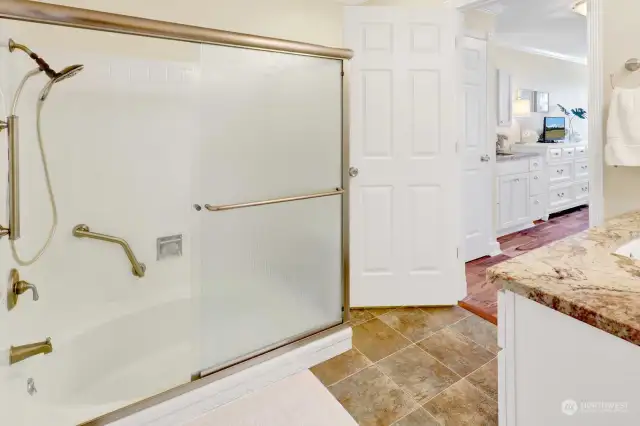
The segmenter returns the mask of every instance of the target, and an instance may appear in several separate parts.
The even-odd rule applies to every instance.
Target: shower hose
[[[15,241],[11,239],[10,243],[12,254],[15,260],[19,265],[24,266],[32,265],[39,259],[48,247],[54,236],[58,222],[58,216],[57,207],[51,181],[41,128],[41,115],[45,100],[44,93],[51,88],[52,82],[48,82],[44,89],[39,93],[36,108],[36,131],[41,160],[44,173],[46,186],[52,211],[52,224],[47,239],[43,245],[31,259],[26,260],[22,258],[18,252]],[[39,73],[40,69],[35,69],[25,75],[16,92],[13,103],[12,112],[14,116],[16,110],[21,91],[24,85],[29,78]]]

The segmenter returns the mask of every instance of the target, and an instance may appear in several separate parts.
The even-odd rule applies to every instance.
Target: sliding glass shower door
[[[196,155],[194,202],[201,205],[195,231],[197,260],[193,276],[200,287],[201,367],[206,373],[304,335],[342,322],[342,127],[341,108],[341,61],[295,55],[218,46],[204,46],[202,53],[202,143]]]

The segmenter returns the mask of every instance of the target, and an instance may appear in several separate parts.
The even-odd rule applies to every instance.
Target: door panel
[[[503,229],[523,224],[531,219],[530,210],[529,174],[519,174],[506,176],[500,178],[499,191],[500,207],[499,216],[500,228]]]
[[[463,203],[464,218],[465,260],[467,261],[488,255],[491,250],[490,243],[492,239],[492,187],[491,164],[487,144],[487,83],[486,41],[465,37],[462,52],[462,60],[464,79],[462,110],[464,115],[464,123],[461,147],[463,160],[463,179],[462,183],[464,196]]]
[[[351,306],[379,306],[455,304],[464,294],[463,266],[457,255],[461,226],[459,180],[460,166],[456,159],[455,144],[457,139],[456,100],[457,91],[455,38],[458,19],[454,8],[420,9],[385,7],[345,7],[345,44],[355,52],[351,65],[351,165],[359,168],[359,174],[351,180]]]

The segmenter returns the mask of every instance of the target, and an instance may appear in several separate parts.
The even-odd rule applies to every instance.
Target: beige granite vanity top
[[[498,287],[511,291],[640,346],[640,260],[634,260],[612,254],[620,247],[630,241],[640,237],[640,211],[609,219],[604,226],[591,229],[532,251],[491,268],[487,271],[488,279]]]

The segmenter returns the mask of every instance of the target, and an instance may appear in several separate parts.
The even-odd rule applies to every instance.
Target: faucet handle
[[[17,295],[20,295],[24,293],[29,290],[31,290],[33,294],[33,301],[38,301],[39,299],[39,295],[37,289],[35,285],[22,280],[15,284],[14,291]]]
[[[20,280],[19,273],[16,269],[11,269],[11,282],[8,296],[7,300],[7,304],[8,310],[12,310],[17,305],[18,297],[26,292],[26,291],[31,290],[33,295],[33,300],[38,302],[39,298],[39,294],[36,286],[23,280]]]

